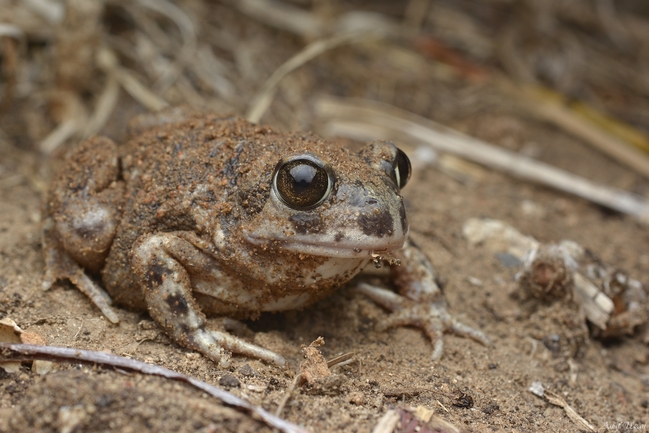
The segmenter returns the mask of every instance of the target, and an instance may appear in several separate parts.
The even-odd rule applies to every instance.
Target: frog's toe
[[[82,269],[79,269],[79,271],[68,277],[73,284],[93,302],[110,322],[115,323],[119,323],[119,317],[111,307],[112,301],[109,295],[100,287],[90,279]]]
[[[272,351],[253,344],[232,335],[226,332],[218,331],[209,331],[217,342],[224,348],[232,352],[254,358],[260,359],[269,363],[272,363],[278,366],[286,366],[286,360],[281,356]]]
[[[486,346],[492,345],[490,339],[481,331],[466,325],[460,322],[448,313],[443,302],[433,303],[425,305],[424,316],[421,327],[431,340],[434,347],[432,357],[434,361],[441,357],[443,350],[443,339],[442,337],[444,332],[451,332],[459,336],[472,339]],[[425,312],[428,308],[428,313]]]
[[[48,291],[58,279],[65,278],[69,279],[76,288],[87,296],[91,301],[111,323],[119,323],[119,317],[111,307],[112,301],[109,295],[100,287],[89,278],[81,268],[77,272],[61,277],[53,273],[48,271],[42,281],[42,287],[44,291]]]
[[[50,245],[52,241],[46,238],[46,245],[45,249],[46,255],[46,271],[42,283],[43,290],[49,290],[56,281],[60,279],[68,279],[84,294],[95,304],[109,321],[113,323],[119,323],[119,318],[110,306],[112,303],[110,296],[86,274],[85,270],[78,264],[55,242],[55,246]]]
[[[443,301],[437,302],[415,302],[391,291],[364,283],[360,283],[357,290],[388,310],[392,311],[391,315],[381,321],[376,327],[380,330],[385,330],[389,328],[400,326],[412,326],[422,329],[430,339],[433,345],[432,359],[436,360],[441,357],[443,350],[443,334],[448,331],[460,336],[470,338],[487,346],[491,344],[489,338],[482,332],[460,322],[448,313]]]
[[[198,351],[224,368],[230,367],[230,358],[229,353],[234,353],[243,355],[280,366],[286,365],[285,359],[281,356],[271,351],[248,342],[223,331],[213,330],[208,329],[203,326],[190,330],[183,326],[183,334],[174,336],[177,342],[188,348]]]

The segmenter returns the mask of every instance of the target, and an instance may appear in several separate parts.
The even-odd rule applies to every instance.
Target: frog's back
[[[133,245],[141,235],[156,232],[190,231],[198,234],[209,231],[208,222],[227,209],[228,197],[238,174],[238,155],[254,146],[260,133],[259,128],[238,117],[221,117],[205,114],[146,128],[119,147],[122,174],[127,186],[123,217],[102,273],[102,279],[108,291],[117,303],[135,309],[144,309],[144,303],[136,278],[131,269],[129,254]]]

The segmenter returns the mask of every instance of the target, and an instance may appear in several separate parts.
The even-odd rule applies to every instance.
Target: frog
[[[432,359],[440,358],[443,348],[442,333],[451,332],[490,345],[485,333],[461,323],[448,313],[432,263],[409,238],[409,225],[401,189],[408,183],[412,169],[407,155],[390,141],[372,141],[355,152],[336,142],[325,140],[312,133],[278,131],[237,117],[199,111],[182,106],[156,113],[143,113],[131,121],[122,145],[104,136],[89,137],[70,151],[49,186],[43,209],[42,239],[45,261],[44,290],[50,290],[58,280],[69,280],[113,323],[120,322],[114,304],[135,311],[146,311],[171,340],[226,367],[232,352],[280,366],[286,365],[285,357],[208,323],[208,316],[232,320],[257,318],[263,313],[306,308],[344,286],[368,265],[387,265],[397,291],[360,281],[354,289],[393,313],[378,325],[381,329],[405,325],[419,326],[433,343]]]

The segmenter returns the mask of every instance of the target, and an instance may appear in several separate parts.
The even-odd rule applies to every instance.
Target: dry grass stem
[[[134,76],[132,72],[127,69],[122,68],[118,68],[115,72],[116,77],[124,89],[136,100],[150,111],[158,111],[170,105],[166,101],[155,94],[146,87],[146,85],[141,82]]]
[[[88,137],[100,132],[108,122],[113,112],[117,105],[119,98],[119,83],[115,74],[109,74],[106,83],[102,92],[99,96],[94,111],[82,131],[82,137]]]
[[[76,93],[68,91],[55,92],[50,99],[57,101],[60,108],[60,121],[55,129],[50,132],[39,144],[40,151],[46,154],[50,154],[62,144],[69,139],[75,136],[85,125],[88,117],[86,109],[84,105]]]
[[[146,8],[161,14],[176,24],[182,36],[182,45],[178,50],[178,54],[171,65],[163,71],[163,75],[159,77],[154,87],[158,91],[162,92],[168,88],[177,80],[186,64],[194,57],[197,44],[197,30],[195,24],[185,11],[174,4],[166,0],[138,0],[138,3]]]
[[[567,415],[575,424],[579,425],[589,431],[593,432],[597,431],[591,424],[582,417],[562,398],[556,394],[545,389],[544,396],[547,401],[552,404],[563,408]]]
[[[149,110],[154,111],[158,111],[167,106],[167,102],[156,95],[152,92],[142,83],[127,69],[120,66],[117,57],[113,51],[107,48],[102,48],[97,55],[97,61],[98,65],[109,77],[109,82],[113,79],[117,81],[132,97]],[[102,102],[108,106],[103,109],[111,108],[108,105],[111,101],[109,97],[113,95],[106,95],[107,101]],[[106,92],[110,91],[109,84],[107,84]]]
[[[644,153],[621,140],[593,126],[592,122],[580,117],[569,108],[560,103],[550,102],[547,98],[543,99],[537,91],[528,88],[524,93],[528,97],[527,109],[538,118],[551,123],[572,135],[583,140],[619,162],[625,164],[649,180],[649,157]]]
[[[0,23],[0,36],[5,37],[10,37],[16,39],[21,39],[25,37],[24,32],[18,26],[10,24],[4,23]]]
[[[308,45],[301,51],[283,64],[274,72],[262,86],[254,98],[246,115],[247,120],[255,123],[259,121],[270,105],[278,84],[289,73],[321,54],[338,46],[370,39],[374,39],[378,37],[378,33],[361,31],[362,32],[340,33],[329,38],[316,41]]]
[[[303,376],[301,374],[297,374],[291,383],[290,386],[286,389],[285,393],[277,407],[274,414],[275,416],[280,417],[286,405],[292,396],[292,395],[295,390],[304,380]]]
[[[353,352],[348,352],[341,355],[331,359],[327,361],[327,365],[330,369],[336,366],[342,366],[347,365],[355,361],[354,357],[355,353]]]

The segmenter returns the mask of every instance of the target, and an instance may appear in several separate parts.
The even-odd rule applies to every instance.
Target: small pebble
[[[250,377],[259,376],[258,372],[253,369],[249,364],[245,364],[238,369],[238,372],[242,375],[246,377]]]
[[[230,374],[224,374],[219,380],[219,385],[225,387],[237,387],[241,384],[240,383],[239,379],[234,376]]]
[[[521,265],[521,261],[515,256],[509,253],[499,253],[495,254],[496,258],[507,268],[515,268],[520,266]]]

